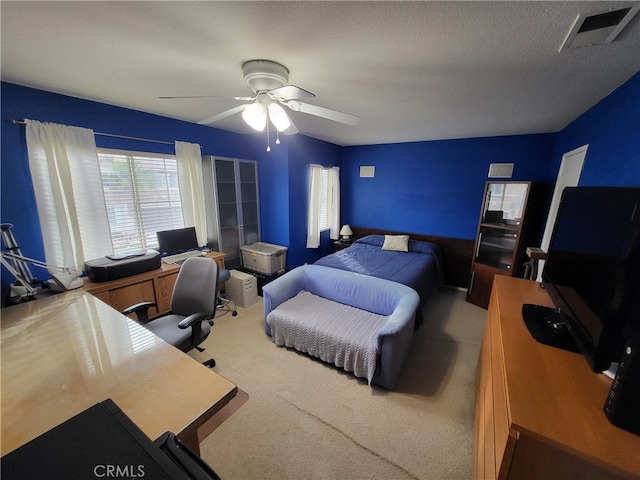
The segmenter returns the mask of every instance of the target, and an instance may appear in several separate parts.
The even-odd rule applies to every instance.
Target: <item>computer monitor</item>
[[[609,368],[611,363],[619,362],[629,335],[638,328],[640,287],[640,188],[628,187],[569,187],[564,190],[542,277],[542,284],[557,308],[550,323],[541,318],[552,329],[558,330],[552,337],[560,340],[568,337],[559,333],[566,332],[573,340],[577,351],[582,353],[595,373]],[[525,318],[528,328],[535,324],[535,317]],[[539,331],[532,331],[532,335],[542,342]]]
[[[159,246],[159,250],[162,256],[172,255],[198,249],[199,247],[196,236],[195,227],[185,227],[187,228],[176,229],[156,232]]]

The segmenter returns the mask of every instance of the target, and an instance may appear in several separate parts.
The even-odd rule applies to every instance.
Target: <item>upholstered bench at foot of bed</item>
[[[415,315],[419,302],[419,296],[412,288],[390,281],[315,265],[306,265],[295,269],[265,286],[263,290],[265,319],[265,332],[273,337],[274,343],[291,347],[334,364],[387,389],[394,389],[410,351],[413,334]]]
[[[267,320],[271,328],[273,341],[276,345],[290,347],[333,364],[359,377],[366,378],[370,384],[376,369],[377,353],[377,333],[389,317],[380,315],[329,300],[302,290],[299,294],[281,304],[269,314]]]

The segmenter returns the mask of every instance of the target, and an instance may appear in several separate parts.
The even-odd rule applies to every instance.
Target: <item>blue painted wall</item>
[[[297,135],[289,139],[289,204],[291,225],[296,225],[290,231],[290,245],[297,246],[290,254],[288,262],[292,265],[300,265],[306,263],[311,263],[332,251],[332,242],[329,237],[329,231],[321,232],[321,244],[319,249],[306,249],[306,234],[309,180],[308,164],[318,164],[326,167],[341,166],[341,157],[342,147],[312,138]]]
[[[554,185],[563,154],[585,144],[589,144],[580,185],[640,186],[640,72],[626,82],[558,133],[409,143],[347,147],[343,149],[342,174],[342,221],[354,225],[467,239],[474,239],[489,163],[515,163],[513,180],[535,180]],[[359,166],[375,166],[375,178],[359,178]]]
[[[289,247],[289,232],[291,228],[288,209],[289,199],[287,194],[289,178],[288,170],[289,156],[286,140],[282,139],[282,143],[279,147],[272,146],[272,150],[258,162],[259,190],[260,198],[261,240],[268,243]],[[262,148],[264,148],[264,136],[260,135],[263,143]]]
[[[638,73],[557,134],[528,135],[351,147],[342,147],[301,135],[281,138],[282,144],[266,154],[264,134],[243,135],[136,111],[42,91],[2,82],[0,86],[1,102],[1,221],[13,223],[15,235],[26,256],[43,259],[44,253],[28,165],[24,126],[11,124],[12,120],[25,118],[86,127],[102,132],[169,141],[179,140],[200,143],[204,154],[258,160],[259,170],[262,241],[289,247],[287,266],[292,267],[314,260],[330,251],[332,244],[327,232],[323,234],[321,249],[305,249],[308,176],[309,163],[341,167],[342,223],[371,227],[469,239],[474,238],[483,189],[490,163],[515,163],[513,179],[554,183],[563,153],[589,143],[581,185],[640,185],[640,77]],[[100,147],[172,153],[174,146],[99,137],[95,140]],[[376,176],[371,179],[358,177],[361,164],[376,166]]]
[[[200,143],[203,153],[227,157],[258,160],[261,209],[262,241],[285,245],[282,241],[288,237],[289,223],[288,210],[282,208],[283,199],[288,200],[287,187],[288,138],[283,138],[280,146],[272,145],[272,152],[265,152],[265,134],[244,135],[137,111],[52,93],[2,82],[0,88],[2,106],[1,117],[1,222],[14,224],[13,233],[25,256],[44,260],[44,251],[33,189],[29,170],[24,125],[12,124],[13,120],[31,119],[91,128],[95,131],[172,142],[177,140]],[[174,153],[174,146],[106,137],[97,135],[96,142],[99,147],[163,153]],[[8,275],[3,273],[2,284],[6,287]]]
[[[588,143],[588,147],[579,184],[583,186],[640,186],[640,73],[637,73],[626,82],[574,121],[559,133],[550,167],[550,176],[555,179],[559,170],[563,154]]]
[[[513,180],[528,180],[548,182],[549,163],[555,142],[555,134],[543,134],[394,144],[350,147],[344,149],[342,198],[344,222],[354,225],[466,239],[475,237],[485,183],[490,163],[514,163]],[[359,178],[359,166],[375,166],[375,178]]]

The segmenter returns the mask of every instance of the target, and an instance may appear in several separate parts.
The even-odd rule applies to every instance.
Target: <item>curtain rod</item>
[[[94,132],[94,135],[116,138],[154,143],[169,145],[174,145],[174,142],[163,141],[143,138],[137,137],[127,136],[115,134],[104,133],[98,132]],[[26,125],[26,122],[23,120],[12,120],[12,124]]]

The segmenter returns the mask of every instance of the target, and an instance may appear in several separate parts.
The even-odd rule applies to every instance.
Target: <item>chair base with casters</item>
[[[199,346],[209,335],[217,309],[217,301],[215,293],[218,285],[218,265],[213,259],[205,257],[193,257],[186,260],[179,271],[171,298],[171,311],[163,316],[149,320],[148,311],[151,306],[155,306],[154,302],[141,302],[122,311],[127,315],[135,312],[139,323],[165,341],[186,353],[194,348],[201,352],[205,349]],[[211,359],[202,363],[209,367],[215,366],[215,361]]]
[[[216,363],[214,359],[212,358],[203,362],[202,363],[202,364],[210,368],[211,368],[215,367]],[[198,346],[194,348],[200,352],[204,352],[206,350],[203,348]]]
[[[220,310],[229,309],[226,311],[231,311],[233,316],[237,316],[236,304],[227,294],[223,294],[219,289],[217,295],[217,308]],[[226,269],[219,269],[219,283],[226,282],[231,278],[230,271]]]

